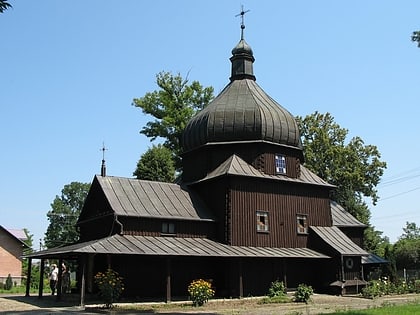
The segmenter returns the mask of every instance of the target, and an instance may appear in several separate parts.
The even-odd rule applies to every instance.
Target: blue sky
[[[162,70],[180,74],[215,88],[216,95],[229,82],[231,50],[240,39],[240,19],[236,17],[242,4],[251,11],[245,17],[245,38],[254,50],[254,72],[261,87],[294,115],[306,116],[315,112],[330,112],[340,126],[349,130],[349,137],[359,136],[368,144],[376,145],[388,167],[378,188],[381,199],[372,209],[371,223],[394,242],[401,233],[406,221],[420,223],[420,163],[415,157],[420,154],[419,125],[420,49],[409,39],[412,31],[420,29],[420,1],[321,1],[141,1],[127,0],[119,2],[94,0],[84,1],[27,1],[9,0],[14,7],[0,15],[1,44],[0,93],[0,171],[2,178],[0,182],[0,225],[9,228],[27,228],[34,237],[35,248],[49,224],[46,215],[55,196],[59,195],[63,186],[74,181],[89,182],[100,171],[102,142],[106,145],[107,174],[131,177],[140,156],[152,143],[138,132],[150,118],[131,105],[133,99],[156,89],[155,75]]]

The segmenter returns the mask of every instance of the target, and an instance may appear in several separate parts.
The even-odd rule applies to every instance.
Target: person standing
[[[53,295],[54,295],[57,287],[58,277],[58,272],[59,272],[58,268],[56,264],[52,264],[51,266],[51,270],[49,278],[50,287],[52,294]]]

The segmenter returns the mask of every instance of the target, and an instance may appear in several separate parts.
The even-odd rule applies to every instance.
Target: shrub
[[[198,279],[193,281],[192,281],[190,285],[188,287],[188,292],[192,301],[194,306],[201,306],[214,296],[215,292],[211,287],[211,283],[202,279]]]
[[[273,297],[284,296],[286,295],[286,288],[283,282],[278,280],[277,280],[273,282],[272,282],[268,292],[268,297],[273,298]]]
[[[12,279],[11,274],[8,274],[8,276],[5,283],[4,288],[6,290],[11,290],[13,286],[13,282]]]
[[[114,305],[112,304],[119,299],[124,289],[123,278],[119,276],[119,274],[111,269],[107,269],[106,273],[99,272],[95,275],[94,280],[99,289],[99,295],[103,300],[105,304],[106,308],[110,308]]]
[[[362,295],[363,297],[373,299],[373,298],[382,296],[383,294],[382,286],[380,281],[378,280],[372,280],[368,282],[368,284],[362,290]]]
[[[414,280],[410,285],[410,292],[415,293],[420,293],[420,280]]]
[[[303,302],[308,303],[308,300],[309,302],[311,296],[314,293],[312,287],[304,284],[300,284],[294,294],[294,298],[295,302]]]

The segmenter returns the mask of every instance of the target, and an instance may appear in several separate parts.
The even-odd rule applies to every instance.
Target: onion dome
[[[238,44],[233,48],[231,60],[232,68],[230,82],[217,97],[191,119],[185,128],[182,138],[182,145],[185,153],[207,144],[234,142],[262,141],[292,147],[301,150],[302,148],[299,130],[293,115],[275,101],[256,83],[256,79],[253,73],[253,64],[254,60],[253,51],[242,37]]]

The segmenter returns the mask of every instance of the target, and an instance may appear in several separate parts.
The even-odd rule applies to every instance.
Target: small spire
[[[234,17],[242,16],[241,17],[241,40],[245,39],[244,38],[244,31],[245,27],[244,20],[244,15],[250,11],[251,10],[248,10],[244,11],[244,8],[242,4],[241,6],[241,12]]]
[[[244,39],[244,31],[245,27],[244,20],[244,15],[251,10],[244,11],[243,5],[241,11],[236,17],[241,16],[241,38],[239,42],[232,50],[232,56],[230,59],[232,63],[231,74],[230,81],[246,79],[256,80],[253,71],[253,63],[255,60],[253,56],[253,52],[251,48]]]
[[[103,145],[101,149],[100,149],[102,152],[102,159],[101,172],[101,176],[104,177],[106,176],[106,172],[105,157],[105,151],[108,150],[105,146],[103,142]]]

